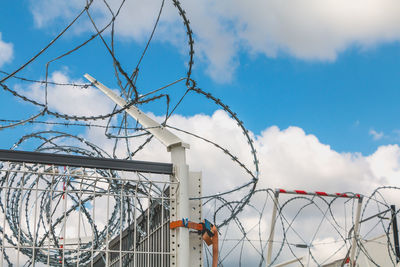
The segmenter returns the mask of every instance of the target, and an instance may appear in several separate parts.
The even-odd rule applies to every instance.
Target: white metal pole
[[[275,194],[273,210],[271,220],[271,226],[269,235],[268,239],[267,250],[267,254],[266,267],[267,267],[271,264],[272,252],[273,245],[274,233],[276,221],[276,215],[278,207],[278,203],[279,193],[280,192],[276,191]]]
[[[363,199],[361,195],[358,201],[357,209],[356,213],[353,236],[351,249],[350,254],[350,265],[353,267],[355,267],[355,256],[357,245],[357,240],[359,236],[360,217],[361,213],[362,203]]]
[[[189,172],[189,168],[186,162],[185,147],[178,145],[167,148],[171,153],[171,160],[175,168],[175,176],[179,181],[179,186],[177,200],[177,218],[190,218],[189,200],[188,191]],[[178,267],[189,267],[190,258],[189,237],[189,228],[179,227],[177,230],[178,241],[177,254],[177,263]]]

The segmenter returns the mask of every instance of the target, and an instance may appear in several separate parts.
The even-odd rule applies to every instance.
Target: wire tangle
[[[391,264],[396,265],[399,260],[393,238],[393,219],[399,211],[392,212],[391,205],[397,204],[391,195],[400,193],[398,187],[379,187],[369,196],[363,196],[363,204],[360,216],[360,229],[356,233],[358,198],[329,197],[304,195],[277,195],[276,190],[257,188],[260,169],[255,145],[251,134],[237,114],[222,100],[201,87],[194,77],[195,37],[191,27],[188,14],[179,0],[166,1],[161,0],[150,31],[143,47],[136,50],[138,60],[128,63],[118,54],[118,23],[129,1],[88,0],[84,2],[69,23],[50,41],[28,60],[12,71],[0,70],[0,84],[3,96],[29,107],[24,119],[16,119],[12,113],[0,118],[0,130],[6,131],[14,129],[30,130],[12,144],[11,149],[27,148],[36,151],[106,158],[140,159],[140,154],[150,147],[153,138],[148,129],[130,117],[126,111],[133,106],[161,110],[161,125],[185,138],[192,138],[213,148],[240,169],[243,183],[221,192],[212,192],[190,200],[202,200],[204,217],[210,218],[220,231],[220,243],[219,266],[273,266],[288,260],[293,260],[303,266],[325,266],[336,261],[344,267],[351,255],[352,247],[356,244],[355,262],[366,260],[375,266],[380,266],[367,241],[377,237]],[[170,188],[165,184],[154,184],[146,175],[139,173],[135,182],[123,178],[121,173],[108,170],[85,170],[77,168],[66,168],[36,164],[29,165],[3,162],[1,166],[8,170],[0,172],[0,185],[1,191],[0,208],[4,223],[0,225],[0,241],[3,246],[17,247],[23,244],[18,251],[30,258],[24,266],[35,266],[33,260],[54,266],[86,266],[96,251],[109,245],[110,237],[122,230],[137,231],[136,243],[127,247],[137,246],[150,232],[150,225],[140,224],[136,230],[130,230],[132,223],[138,219],[139,215],[156,218],[156,214],[150,212],[152,206],[167,219],[169,212]],[[79,95],[97,90],[93,84],[80,81],[58,80],[53,77],[60,65],[69,64],[67,60],[74,55],[80,57],[93,43],[100,44],[114,73],[106,81],[117,85],[116,91],[127,103],[124,107],[113,106],[110,110],[96,114],[92,112],[78,113],[64,111],[52,96],[54,90],[67,91]],[[145,91],[143,84],[146,76],[146,58],[157,35],[167,5],[172,3],[179,18],[181,30],[184,34],[185,60],[185,70],[153,89]],[[189,98],[195,98],[202,103],[213,103],[215,108],[224,111],[235,124],[248,148],[247,157],[239,157],[233,149],[201,134],[173,124],[171,118],[184,108]],[[79,241],[80,254],[60,249],[66,219],[74,216],[77,210],[83,215],[87,232],[94,233],[90,242]],[[60,43],[80,22],[90,26],[91,32],[68,48],[54,56],[48,51]],[[96,224],[91,202],[102,201],[104,194],[111,199],[111,208],[104,224]],[[83,137],[82,132],[94,129],[103,131],[102,135],[112,143],[109,147],[94,143]],[[44,78],[32,78],[29,70],[36,63],[44,67]],[[10,251],[4,248],[1,253],[9,266],[16,264]],[[211,266],[212,251],[205,247],[205,266]],[[98,18],[98,5],[106,11],[104,17]],[[122,266],[130,266],[130,258],[126,256]],[[39,214],[33,224],[30,218],[35,212]],[[64,213],[57,212],[59,205],[65,205]],[[37,90],[42,96],[34,95],[31,90]],[[23,221],[26,228],[20,229]],[[151,75],[151,79],[157,79],[156,75]],[[276,208],[276,215],[271,214]]]

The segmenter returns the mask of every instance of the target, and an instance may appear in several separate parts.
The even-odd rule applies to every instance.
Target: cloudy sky
[[[371,165],[375,158],[388,157],[392,160],[384,165],[393,167],[399,163],[397,157],[400,134],[397,115],[399,111],[398,68],[400,29],[400,5],[397,1],[383,0],[323,1],[297,0],[288,5],[280,1],[206,1],[182,1],[195,36],[195,60],[193,77],[198,82],[198,86],[220,98],[237,113],[262,147],[261,152],[272,153],[274,146],[277,153],[286,153],[282,146],[288,146],[286,156],[278,157],[285,161],[290,157],[302,159],[308,163],[313,156],[317,162],[323,159],[318,153],[329,155],[325,162],[317,165],[323,168],[333,168],[330,162],[339,159],[357,166],[365,160],[371,174],[383,168],[381,162],[375,166]],[[83,1],[66,1],[42,0],[38,1],[7,2],[0,11],[4,22],[0,26],[0,68],[10,73],[46,45],[83,8]],[[183,77],[188,60],[185,33],[176,9],[167,0],[155,36],[143,63],[140,85],[145,88],[154,88]],[[160,1],[127,1],[115,26],[117,45],[117,53],[124,67],[128,69],[136,62],[151,31],[160,7]],[[88,72],[112,87],[116,85],[111,72],[110,59],[100,41],[95,41],[75,56],[67,57],[49,67],[49,78],[59,82],[84,82],[83,74]],[[85,100],[100,104],[102,97],[98,92],[54,87],[49,93],[49,104],[59,111],[73,111],[77,114],[98,114],[112,106],[106,99],[102,105],[85,105]],[[76,45],[95,32],[86,18],[80,20],[50,49],[19,75],[35,79],[45,78],[45,63]],[[22,119],[26,113],[34,114],[33,108],[19,102],[3,91],[2,119]],[[195,121],[195,115],[200,114],[213,117],[215,105],[191,105],[198,100],[192,99],[176,112]],[[9,81],[11,85],[37,100],[43,99],[43,88]],[[104,4],[95,1],[92,15],[99,25],[104,24],[109,15]],[[7,147],[12,141],[12,137],[1,140],[2,147]],[[164,109],[148,107],[156,115],[162,115]],[[120,1],[110,1],[111,8],[116,8]],[[271,161],[261,158],[261,165]],[[268,169],[277,164],[268,164]],[[15,111],[9,111],[20,105]]]
[[[384,185],[400,185],[400,126],[399,122],[400,76],[400,2],[393,0],[295,0],[291,1],[265,0],[236,1],[182,0],[182,5],[185,10],[194,34],[195,61],[193,75],[199,87],[221,99],[236,112],[254,139],[260,163],[260,188],[277,187],[327,191],[356,191],[369,194],[376,187]],[[0,70],[11,73],[46,45],[74,18],[85,5],[85,1],[25,0],[21,1],[6,1],[0,10]],[[185,76],[188,59],[187,37],[180,17],[170,1],[166,1],[155,36],[141,65],[138,89],[145,93]],[[252,168],[252,160],[247,143],[239,129],[228,115],[206,101],[197,97],[188,97],[170,120],[173,125],[206,137],[227,147]],[[134,68],[150,35],[162,1],[127,1],[115,25],[117,57],[128,71]],[[83,75],[86,71],[113,89],[118,87],[110,57],[98,38],[77,52],[49,65],[49,80],[56,82],[85,82]],[[218,192],[242,183],[248,178],[232,172],[231,163],[223,154],[211,150],[200,141],[186,137],[192,144],[189,160],[194,169],[203,169],[206,191]],[[49,107],[56,111],[78,115],[85,114],[94,115],[109,112],[113,104],[94,88],[83,89],[51,85],[48,91]],[[95,31],[86,17],[81,19],[48,50],[18,75],[34,79],[44,79],[46,63],[90,37]],[[24,119],[39,110],[2,90],[0,113],[0,119]],[[36,125],[1,131],[0,148],[8,148],[28,131],[43,129]],[[40,102],[44,99],[43,86],[29,84],[10,79],[7,84],[16,90]],[[69,129],[112,150],[112,144],[106,140],[101,130]],[[92,11],[93,19],[100,25],[105,25],[110,13],[102,1],[95,1]],[[161,147],[156,143],[140,155],[143,159],[166,160],[168,155],[155,155],[151,152]],[[143,106],[144,110],[161,118],[165,110],[165,103]],[[171,93],[175,102],[184,91],[184,87],[178,85]],[[220,177],[227,183],[209,186],[214,177]],[[111,0],[110,7],[115,11],[121,1]]]

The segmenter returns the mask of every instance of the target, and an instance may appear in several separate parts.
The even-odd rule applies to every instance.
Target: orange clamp
[[[213,254],[213,260],[212,267],[217,267],[218,263],[218,253],[219,255],[218,246],[218,231],[215,225],[211,224],[209,221],[205,220],[201,223],[196,223],[192,222],[187,219],[181,219],[183,220],[174,221],[170,222],[170,229],[174,229],[179,227],[183,227],[196,230],[201,234],[203,239],[207,245],[208,246],[212,245],[214,247],[212,248]]]

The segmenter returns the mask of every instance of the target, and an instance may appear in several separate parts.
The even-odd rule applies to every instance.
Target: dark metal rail
[[[63,154],[45,153],[11,150],[6,150],[0,149],[0,161],[24,162],[29,163],[36,163],[63,166],[68,166],[92,168],[120,170],[161,174],[167,174],[171,175],[173,172],[173,165],[169,163],[163,163],[142,161],[114,159],[106,158],[100,158]]]

